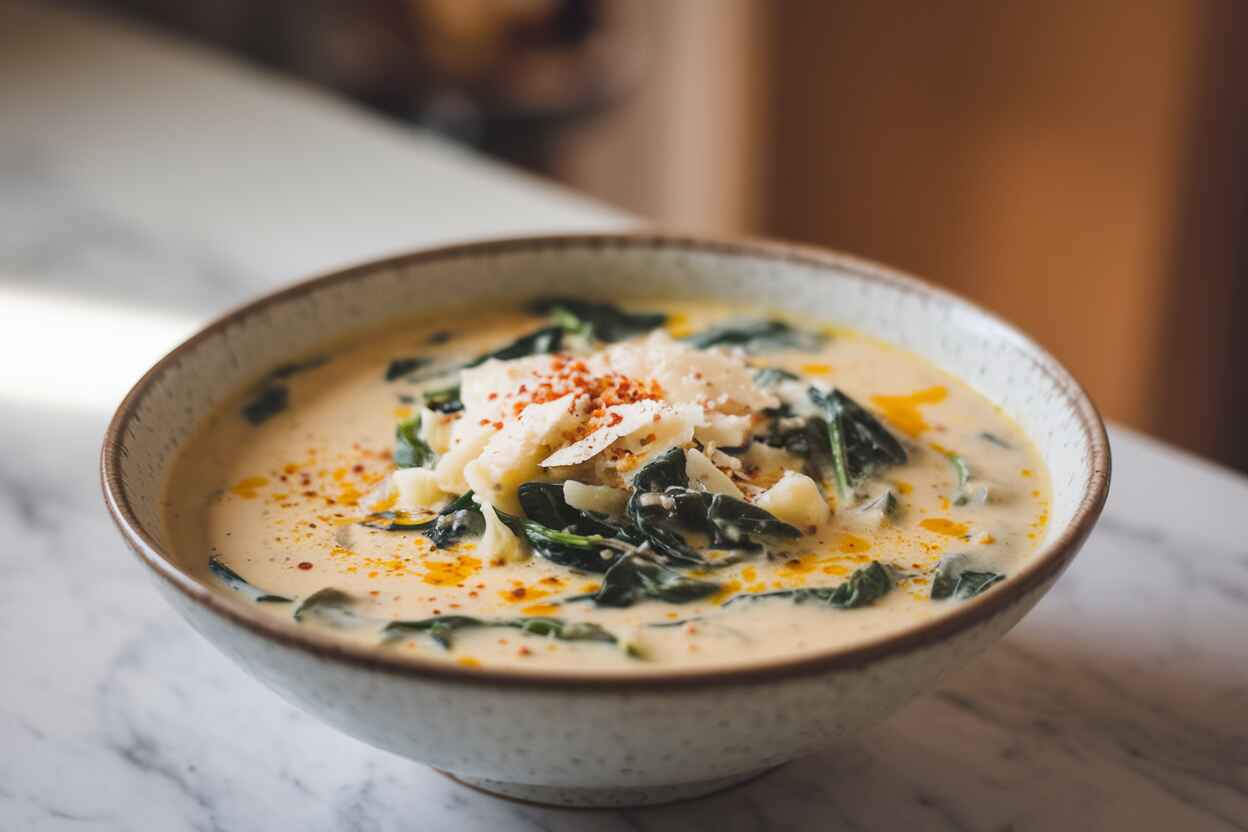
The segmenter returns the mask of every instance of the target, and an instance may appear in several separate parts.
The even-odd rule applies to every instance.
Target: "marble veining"
[[[866,737],[783,767],[745,786],[690,803],[637,811],[574,812],[509,803],[474,792],[432,771],[349,739],[288,705],[207,645],[165,605],[111,526],[97,493],[96,456],[108,409],[27,399],[4,384],[0,369],[0,668],[0,830],[392,830],[663,830],[876,829],[995,830],[1102,829],[1248,829],[1248,523],[1248,481],[1121,429],[1114,430],[1115,485],[1103,521],[1071,569],[1025,621],[983,657],[948,674],[941,687]],[[20,217],[36,198],[24,225],[0,222],[0,270],[12,286],[52,282],[59,291],[204,319],[243,297],[304,271],[421,242],[519,230],[483,208],[498,188],[502,202],[525,206],[526,229],[618,224],[618,216],[463,160],[419,137],[407,137],[376,163],[388,167],[404,155],[470,187],[434,229],[395,224],[355,242],[326,242],[313,221],[301,225],[312,252],[233,245],[192,198],[181,201],[175,216],[156,216],[164,179],[137,173],[130,191],[103,198],[107,169],[85,166],[86,132],[31,141],[25,94],[0,86],[0,218]],[[153,38],[47,11],[6,11],[31,27],[124,58],[70,80],[86,91],[116,74],[183,86],[191,79],[273,95],[268,81]],[[325,123],[324,158],[340,153],[334,127],[361,118],[316,96],[291,93],[305,123]],[[52,59],[0,48],[0,70],[26,79]],[[187,159],[221,168],[241,150],[220,134]],[[224,174],[224,187],[264,219],[266,194]],[[109,103],[85,95],[70,99],[82,120]],[[361,134],[389,134],[391,127],[359,125]],[[48,367],[73,381],[72,362]],[[122,265],[97,273],[100,258]],[[41,233],[49,253],[35,257]]]

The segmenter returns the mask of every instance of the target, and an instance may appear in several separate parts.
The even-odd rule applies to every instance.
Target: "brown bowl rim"
[[[1032,339],[997,316],[954,293],[873,261],[808,245],[760,239],[730,239],[642,230],[610,233],[597,232],[507,237],[432,247],[337,269],[266,294],[224,314],[172,349],[133,384],[109,423],[101,451],[101,482],[107,508],[130,548],[156,575],[192,601],[258,635],[326,659],[341,661],[372,670],[463,684],[548,689],[605,689],[625,691],[694,688],[719,685],[754,684],[860,668],[880,659],[913,651],[951,637],[999,614],[1033,590],[1059,575],[1069,564],[1096,523],[1108,495],[1112,458],[1105,426],[1094,404],[1072,374]],[[1027,567],[1000,586],[936,618],[856,644],[741,665],[652,671],[631,675],[619,672],[559,672],[510,668],[467,668],[451,663],[345,643],[315,631],[299,629],[209,589],[175,566],[135,517],[121,483],[121,460],[125,453],[123,438],[148,387],[176,366],[183,354],[219,331],[270,307],[329,285],[347,282],[378,270],[452,258],[568,248],[644,248],[754,257],[841,271],[973,312],[1015,338],[1038,369],[1050,377],[1075,411],[1091,452],[1091,469],[1074,516],[1057,537],[1038,549]]]

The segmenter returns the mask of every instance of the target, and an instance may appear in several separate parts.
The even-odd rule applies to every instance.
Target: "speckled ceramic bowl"
[[[1100,514],[1109,482],[1109,448],[1102,422],[1081,388],[1054,359],[1006,323],[948,293],[872,263],[818,250],[773,244],[720,242],[639,234],[514,239],[442,248],[372,263],[312,280],[258,300],[214,323],[159,361],[126,396],[108,430],[101,459],[105,499],[121,531],[172,604],[200,633],[287,699],[365,742],[442,769],[463,781],[503,795],[554,804],[600,806],[649,804],[699,795],[732,784],[864,729],[931,687],[943,669],[957,666],[1001,637],[1047,591],[1079,549]],[[602,297],[718,298],[842,322],[912,349],[970,382],[1017,420],[1040,448],[1050,467],[1054,489],[1048,538],[1026,568],[995,589],[932,621],[846,648],[716,670],[663,672],[624,679],[506,669],[472,669],[338,643],[333,638],[261,614],[238,597],[210,590],[188,575],[166,549],[160,518],[162,483],[180,446],[217,403],[273,366],[336,336],[461,301],[467,291],[487,307],[547,292]]]

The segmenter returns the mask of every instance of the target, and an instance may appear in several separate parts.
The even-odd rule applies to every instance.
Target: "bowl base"
[[[764,768],[726,777],[677,784],[641,787],[616,787],[602,788],[542,785],[507,782],[461,775],[439,770],[445,776],[462,784],[495,796],[526,803],[567,808],[632,808],[670,803],[701,797],[745,783],[771,771],[780,766],[769,766]]]

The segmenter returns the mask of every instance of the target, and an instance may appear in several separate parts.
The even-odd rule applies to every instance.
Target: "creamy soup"
[[[1006,414],[964,383],[908,352],[858,333],[702,304],[612,306],[554,299],[509,311],[415,322],[334,345],[274,370],[211,417],[176,461],[166,492],[166,526],[177,558],[204,582],[278,617],[376,648],[477,667],[605,668],[641,673],[676,666],[741,663],[851,644],[936,617],[997,586],[1025,564],[1044,532],[1049,497],[1047,471],[1033,446]]]

